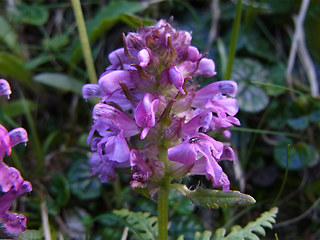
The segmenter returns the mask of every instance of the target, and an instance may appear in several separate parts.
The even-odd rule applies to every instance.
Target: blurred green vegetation
[[[127,208],[133,211],[151,212],[152,217],[156,215],[156,203],[132,191],[128,185],[130,174],[126,169],[118,173],[118,182],[102,184],[92,175],[88,161],[90,149],[86,142],[86,137],[90,127],[92,103],[82,100],[81,86],[89,81],[83,58],[71,2],[66,0],[0,1],[0,77],[9,80],[13,91],[10,102],[1,98],[0,121],[8,130],[18,126],[24,127],[29,133],[28,147],[18,146],[12,156],[4,158],[21,171],[25,179],[32,182],[34,191],[18,204],[28,218],[28,229],[43,230],[41,204],[46,203],[52,239],[116,239],[120,239],[125,227],[106,215],[111,213],[114,209]],[[304,22],[305,43],[312,60],[311,64],[305,65],[305,58],[301,57],[304,52],[298,54],[290,76],[291,86],[286,75],[296,27],[292,18],[300,13],[302,1],[297,0],[243,0],[241,23],[231,76],[238,84],[238,101],[240,110],[237,116],[243,125],[232,130],[231,144],[236,150],[238,159],[235,165],[222,164],[231,180],[231,189],[240,190],[255,197],[258,203],[248,208],[240,207],[209,211],[194,205],[174,192],[170,196],[170,225],[169,234],[173,240],[184,234],[184,239],[193,239],[195,231],[211,230],[247,222],[271,207],[284,180],[284,190],[275,204],[279,207],[277,222],[284,222],[277,228],[268,232],[266,239],[275,239],[274,232],[281,239],[320,239],[320,206],[314,205],[320,196],[320,107],[319,96],[313,96],[308,73],[310,69],[316,72],[316,85],[319,85],[320,43],[318,39],[320,28],[320,1],[311,0]],[[149,25],[161,18],[168,19],[174,15],[173,26],[192,32],[193,39],[192,44],[215,61],[218,74],[212,79],[197,79],[201,86],[224,78],[232,29],[237,0],[189,0],[119,1],[89,0],[82,3],[97,74],[101,74],[108,65],[107,53],[122,46],[122,32],[134,31],[141,25]],[[209,186],[205,178],[191,177],[183,180],[191,187]],[[287,165],[287,151],[290,143],[288,176],[284,178]]]

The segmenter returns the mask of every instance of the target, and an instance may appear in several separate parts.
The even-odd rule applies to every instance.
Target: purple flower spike
[[[12,93],[11,90],[9,83],[4,79],[0,79],[0,96],[3,95],[7,96],[9,99],[10,94]]]
[[[135,111],[135,117],[137,125],[143,129],[141,133],[141,139],[144,139],[147,135],[151,127],[155,126],[155,114],[158,109],[159,100],[154,98],[151,94],[147,93],[146,93],[143,99],[138,105]]]
[[[181,72],[175,66],[171,66],[169,69],[169,78],[170,80],[175,86],[182,94],[185,94],[185,92],[183,88],[184,80],[184,78]]]
[[[237,90],[237,84],[232,81],[224,81],[214,82],[199,90],[198,76],[211,77],[216,75],[214,61],[203,56],[196,47],[191,45],[191,33],[174,29],[166,20],[160,20],[156,25],[139,28],[137,32],[123,35],[124,47],[111,52],[108,56],[111,64],[100,77],[98,85],[87,84],[83,88],[83,97],[87,98],[93,96],[102,98],[93,110],[93,116],[94,122],[88,137],[93,153],[90,161],[93,173],[99,177],[102,182],[116,179],[115,168],[130,167],[132,171],[130,184],[132,188],[147,187],[151,195],[155,194],[164,177],[169,176],[173,179],[178,179],[190,174],[198,174],[205,175],[212,183],[213,187],[220,187],[224,190],[228,190],[230,183],[219,164],[222,160],[234,161],[235,155],[231,147],[208,136],[205,132],[214,131],[213,135],[220,133],[230,137],[230,129],[235,125],[240,125],[239,120],[234,116],[238,111],[237,102],[234,98]]]
[[[138,55],[138,59],[140,63],[138,64],[143,68],[144,68],[149,64],[150,60],[150,56],[147,49],[141,49],[143,50],[139,51]]]

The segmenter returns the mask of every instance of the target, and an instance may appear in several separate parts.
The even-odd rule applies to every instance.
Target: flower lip
[[[11,90],[9,83],[8,84],[7,80],[3,79],[0,79],[0,95],[5,95],[9,97],[10,94],[12,93]]]

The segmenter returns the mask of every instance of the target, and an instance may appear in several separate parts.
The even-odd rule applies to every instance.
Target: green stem
[[[160,149],[160,153],[159,160],[163,162],[165,165],[165,174],[161,183],[160,184],[160,188],[158,194],[158,240],[167,240],[168,234],[168,201],[170,189],[171,179],[166,173],[167,173],[168,163],[168,151],[166,147],[161,145]]]
[[[163,183],[160,188],[158,195],[158,239],[161,240],[167,240],[168,234],[168,202],[169,194],[170,178],[169,177],[165,177]]]
[[[78,28],[78,33],[79,31],[81,45],[83,53],[86,66],[88,71],[89,79],[90,83],[95,84],[97,83],[97,78],[94,66],[91,50],[87,33],[83,15],[80,2],[79,0],[72,0],[72,4]]]
[[[242,0],[238,0],[236,10],[236,16],[234,20],[232,32],[231,40],[229,48],[228,60],[227,67],[224,78],[226,80],[230,79],[231,75],[232,67],[235,54],[236,46],[241,19],[242,5]]]

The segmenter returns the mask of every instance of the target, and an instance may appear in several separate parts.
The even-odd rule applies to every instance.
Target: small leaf
[[[26,100],[26,103],[23,103],[23,100],[11,100],[10,103],[3,106],[2,107],[3,112],[9,117],[12,118],[20,115],[25,114],[24,105],[25,104],[26,104],[29,111],[35,110],[37,107],[36,103],[32,101],[28,100]]]
[[[250,53],[254,55],[265,59],[271,62],[275,62],[276,61],[276,57],[273,49],[271,49],[269,42],[264,39],[266,38],[264,38],[257,33],[259,32],[251,31],[250,33],[245,35],[245,45],[249,53]]]
[[[197,232],[195,234],[194,240],[210,240],[211,238],[212,233],[209,231],[204,231],[203,233]]]
[[[70,188],[69,183],[66,178],[62,175],[57,175],[53,177],[53,178],[50,185],[50,191],[53,195],[55,200],[55,202],[59,207],[63,206],[67,204],[70,198]]]
[[[287,121],[288,125],[293,129],[298,131],[303,130],[304,130],[308,127],[309,123],[308,118],[307,116],[300,116],[302,117],[294,118],[289,118]]]
[[[313,111],[310,115],[309,120],[310,118],[310,122],[315,123],[319,123],[320,121],[320,110],[317,110]]]
[[[289,143],[291,145],[289,153],[289,170],[299,170],[303,168],[308,166],[312,166],[317,163],[318,159],[318,154],[314,147],[302,142],[296,143],[297,144],[292,144],[292,140],[287,138],[285,138],[280,141],[274,149],[274,157],[277,164],[281,167],[285,169],[287,164],[287,148]]]
[[[237,97],[239,108],[247,112],[258,112],[264,109],[269,103],[269,99],[267,95],[261,86],[252,84],[252,82],[266,82],[267,75],[266,71],[260,63],[251,59],[245,58],[243,59],[236,59],[234,65],[231,77],[231,79],[238,82],[238,90]]]
[[[101,188],[101,184],[99,180],[95,177],[92,176],[91,168],[87,162],[88,161],[83,159],[81,160],[82,159],[75,161],[71,166],[68,172],[67,177],[70,184],[70,189],[72,193],[73,194],[77,196],[80,200],[94,199],[100,196]]]
[[[16,240],[42,240],[43,238],[43,233],[41,231],[31,230],[27,230],[23,232],[18,235],[18,237],[13,238]]]
[[[281,87],[286,87],[285,74],[285,70],[286,72],[285,66],[281,63],[277,63],[277,64],[271,67],[268,71],[269,73],[266,80],[267,80],[268,83],[273,84],[278,86],[280,87],[264,87],[264,88],[266,92],[269,96],[278,96],[287,91]]]
[[[76,79],[64,74],[56,73],[41,73],[34,76],[34,81],[53,87],[62,90],[71,91],[79,94],[80,96],[82,93],[82,88],[83,84],[79,81]]]
[[[12,20],[17,23],[23,23],[33,25],[37,25],[39,26],[44,24],[47,22],[49,14],[47,8],[41,5],[37,4],[27,4],[22,2],[20,3],[15,4],[15,11],[12,12],[13,15]]]
[[[0,27],[1,25],[0,32],[0,40],[4,42],[6,44],[12,48],[16,43],[17,39],[17,35],[13,30],[12,28],[7,21],[3,16],[0,16]]]
[[[46,53],[44,54],[40,54],[38,55],[34,58],[30,60],[25,64],[25,68],[29,70],[31,70],[45,63],[54,59],[54,57],[53,55],[49,55]]]
[[[116,221],[121,223],[129,228],[129,230],[133,232],[137,240],[156,240],[157,238],[157,217],[150,217],[150,213],[146,212],[132,212],[126,209],[122,209],[120,210],[115,210],[114,209],[113,214],[106,214],[99,216],[105,221],[109,221],[107,220],[114,222]]]
[[[181,184],[172,184],[171,186],[177,190],[183,195],[189,198],[193,202],[202,206],[203,207],[218,208],[220,207],[224,208],[229,206],[244,205],[254,204],[256,202],[254,198],[248,195],[240,193],[239,191],[221,191],[217,190],[205,189],[199,187],[195,190],[189,190],[185,185]]]
[[[56,35],[51,38],[45,38],[43,41],[43,46],[49,50],[54,51],[60,50],[60,49],[68,44],[70,39],[69,38],[69,32],[68,32],[65,34]]]
[[[1,74],[14,78],[29,86],[29,87],[32,86],[31,77],[31,73],[25,69],[25,63],[19,58],[9,53],[5,52],[0,52],[0,70]]]

